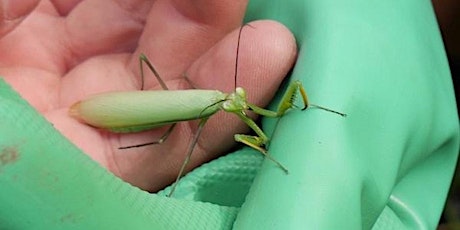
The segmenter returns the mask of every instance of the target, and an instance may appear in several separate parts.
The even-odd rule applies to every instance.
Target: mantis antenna
[[[249,24],[243,24],[245,25],[241,26],[239,31],[237,45],[236,53],[235,64],[235,71],[234,84],[235,88],[234,86],[235,89],[237,85],[237,79],[238,67],[239,53],[240,41],[242,33],[242,31],[245,26],[250,26],[248,27],[255,28]]]

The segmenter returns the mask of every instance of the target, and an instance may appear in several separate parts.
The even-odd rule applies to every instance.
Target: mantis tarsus
[[[122,147],[120,149],[145,146],[164,142],[172,131],[177,122],[201,119],[194,137],[191,142],[185,159],[181,167],[175,182],[169,194],[170,197],[174,192],[177,184],[183,173],[185,168],[189,161],[202,129],[209,117],[221,110],[235,114],[254,131],[256,135],[234,134],[235,141],[242,143],[260,152],[274,163],[287,174],[289,170],[279,162],[270,156],[265,148],[269,141],[268,137],[256,123],[245,112],[252,111],[257,114],[268,117],[281,117],[291,108],[295,107],[294,102],[298,90],[303,102],[303,110],[310,106],[315,107],[344,116],[346,115],[320,106],[309,104],[306,92],[300,81],[294,81],[290,83],[276,111],[264,109],[248,102],[245,90],[240,87],[236,87],[235,91],[229,94],[214,90],[191,89],[187,90],[168,90],[168,88],[146,56],[142,53],[139,57],[142,84],[144,79],[143,64],[147,65],[157,79],[164,90],[150,91],[139,91],[113,92],[98,94],[76,103],[69,110],[70,115],[92,126],[118,133],[138,132],[168,125],[172,126],[156,141],[132,146]],[[235,72],[235,86],[237,71],[239,42],[238,38]],[[240,37],[243,26],[238,33]]]

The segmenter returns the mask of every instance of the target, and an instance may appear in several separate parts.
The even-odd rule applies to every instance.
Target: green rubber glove
[[[451,79],[441,39],[429,1],[402,2],[398,1],[366,2],[351,0],[345,3],[329,0],[304,1],[300,0],[263,2],[251,0],[246,19],[271,18],[282,22],[295,33],[300,49],[299,58],[291,78],[301,80],[307,89],[311,102],[346,113],[346,118],[314,108],[305,111],[293,110],[280,119],[275,129],[276,119],[263,119],[263,126],[273,139],[269,147],[270,153],[291,171],[287,176],[270,161],[264,161],[260,153],[245,149],[218,159],[197,169],[182,179],[172,199],[164,196],[168,189],[157,194],[149,194],[125,183],[102,168],[70,143],[2,81],[0,82],[0,229],[307,229],[434,229],[439,219],[457,159],[459,147],[459,125]]]

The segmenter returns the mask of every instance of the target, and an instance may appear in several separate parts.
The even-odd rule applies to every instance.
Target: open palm
[[[10,18],[1,18],[0,29],[0,74],[10,84],[35,108],[40,112],[64,135],[102,165],[126,181],[145,190],[156,191],[173,182],[185,157],[189,143],[196,129],[197,121],[179,123],[164,144],[120,150],[120,147],[150,142],[161,136],[165,128],[133,134],[115,134],[88,126],[68,116],[68,109],[74,103],[96,93],[111,91],[139,90],[141,85],[138,58],[141,52],[146,54],[170,89],[203,88],[229,92],[234,89],[235,63],[237,40],[247,1],[176,1],[168,0],[146,1],[139,0],[115,1],[84,0],[42,1],[34,8],[38,1],[11,2],[5,11]],[[295,61],[296,55],[295,41],[289,30],[274,21],[256,21],[243,30],[240,43],[237,84],[247,90],[249,99],[254,104],[265,106],[273,96],[280,83]],[[247,132],[248,128],[232,114],[219,113],[208,121],[195,150],[187,171],[222,154],[234,145],[233,134]],[[146,69],[145,88],[161,90],[152,74]],[[22,15],[29,15],[19,24]]]

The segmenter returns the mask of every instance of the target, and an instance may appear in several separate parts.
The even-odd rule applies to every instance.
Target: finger
[[[13,0],[5,0],[0,2],[0,37],[2,37],[15,28],[28,14],[32,12],[34,8],[39,4],[39,0],[25,0],[20,2]]]
[[[53,5],[55,9],[61,16],[65,16],[77,5],[84,0],[50,0],[50,1]]]
[[[138,67],[138,54],[142,52],[146,54],[153,64],[161,76],[164,80],[180,78],[185,69],[195,60],[208,49],[212,46],[226,34],[241,24],[245,11],[247,0],[227,1],[199,0],[201,1],[182,1],[160,0],[153,5],[147,20],[144,31],[139,41],[139,46],[131,62],[131,67],[136,74],[135,75],[139,76]],[[154,78],[150,76],[145,79],[147,88],[151,88],[159,84]]]
[[[291,32],[285,26],[275,21],[265,20],[251,22],[242,28],[239,43],[238,38],[240,31],[240,27],[234,30],[206,53],[199,58],[187,71],[188,78],[200,88],[209,88],[218,89],[227,92],[232,92],[235,88],[235,79],[237,86],[245,88],[254,88],[249,97],[253,102],[263,106],[268,100],[262,101],[261,99],[271,98],[274,94],[274,92],[283,78],[291,68],[295,60],[297,52],[296,48],[295,39]],[[265,96],[265,91],[272,92]]]
[[[138,0],[126,0],[122,1],[102,0],[83,0],[68,13],[65,22],[67,39],[66,44],[70,44],[69,48],[75,60],[70,61],[74,63],[93,55],[117,52],[132,52],[142,31],[145,22],[145,18],[153,3],[152,1]]]

